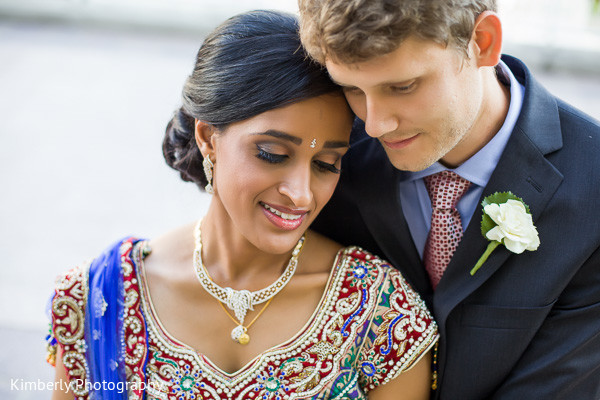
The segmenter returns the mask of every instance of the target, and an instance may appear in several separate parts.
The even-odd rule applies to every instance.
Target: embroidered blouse
[[[365,399],[369,391],[391,380],[410,368],[434,345],[438,338],[437,327],[424,303],[405,281],[400,273],[380,259],[357,247],[344,248],[338,253],[322,298],[309,323],[291,339],[260,354],[240,370],[230,374],[221,370],[201,353],[171,337],[163,328],[152,307],[142,269],[143,249],[146,242],[129,239],[122,242],[119,248],[124,292],[123,321],[125,388],[129,399],[164,399],[237,399]],[[64,364],[71,382],[79,382],[71,386],[77,399],[88,399],[94,386],[89,380],[89,342],[101,340],[97,331],[86,329],[85,315],[88,302],[95,302],[94,318],[102,318],[110,300],[88,295],[88,266],[76,268],[57,279],[56,292],[51,305],[50,364],[58,346],[62,347]]]

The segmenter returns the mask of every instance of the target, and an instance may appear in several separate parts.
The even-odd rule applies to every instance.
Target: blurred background
[[[50,392],[14,390],[21,381],[52,381],[53,369],[45,364],[45,338],[48,328],[45,309],[56,275],[94,256],[115,240],[126,235],[151,237],[201,217],[210,199],[193,185],[184,183],[162,162],[161,145],[164,127],[180,103],[180,93],[184,80],[192,70],[195,54],[205,34],[229,16],[249,9],[266,8],[297,12],[297,0],[45,0],[0,0],[0,399],[49,399]],[[520,57],[550,91],[600,120],[600,0],[498,0],[505,31],[504,52]]]

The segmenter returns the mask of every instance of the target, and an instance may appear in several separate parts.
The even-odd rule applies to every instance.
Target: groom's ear
[[[198,147],[203,156],[206,157],[214,152],[214,147],[213,142],[214,136],[217,132],[216,128],[212,125],[204,121],[199,120],[195,118],[195,139]]]
[[[496,66],[500,60],[502,48],[502,25],[499,17],[495,12],[489,11],[484,11],[476,19],[471,41],[470,46],[474,54],[471,54],[479,67],[490,66]]]

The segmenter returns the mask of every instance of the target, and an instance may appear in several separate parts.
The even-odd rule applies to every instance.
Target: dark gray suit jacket
[[[404,218],[398,192],[398,183],[401,173],[392,166],[378,141],[366,136],[359,126],[353,132],[354,143],[344,159],[342,176],[334,197],[312,227],[345,244],[360,245],[385,258],[398,268],[413,287],[421,293],[436,318],[441,334],[439,353],[439,389],[432,398],[455,400],[484,399],[535,399],[600,400],[600,123],[546,92],[519,60],[505,55],[503,59],[526,89],[522,111],[503,154],[484,192],[483,197],[498,191],[511,191],[528,203],[542,243],[537,251],[514,255],[500,245],[476,275],[468,274],[489,243],[480,232],[481,208],[477,209],[435,293],[432,289]]]

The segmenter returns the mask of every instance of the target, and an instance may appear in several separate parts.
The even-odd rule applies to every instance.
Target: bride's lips
[[[419,134],[417,134],[409,138],[401,140],[391,140],[381,139],[382,142],[388,147],[392,149],[400,149],[404,148],[408,146],[415,141]]]
[[[263,202],[260,202],[261,207],[263,212],[269,221],[279,228],[285,230],[293,230],[301,226],[308,212],[307,210],[294,210],[284,207],[271,204],[267,204]]]

